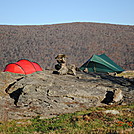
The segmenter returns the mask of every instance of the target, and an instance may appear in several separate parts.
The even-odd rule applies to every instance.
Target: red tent
[[[19,62],[11,63],[9,64],[5,67],[4,72],[8,71],[9,72],[21,74],[25,74],[25,75],[33,73],[39,71],[43,71],[43,70],[38,63],[29,61],[30,60],[23,59],[21,60],[17,61]]]

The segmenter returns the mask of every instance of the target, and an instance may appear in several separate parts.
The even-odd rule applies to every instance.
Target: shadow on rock
[[[19,98],[23,91],[23,88],[18,88],[17,90],[9,94],[9,95],[13,100],[14,98],[14,103],[17,107],[17,103],[19,99]]]
[[[21,77],[21,78],[16,79],[16,81],[10,84],[9,85],[5,90],[6,93],[10,94],[9,91],[16,83],[18,81],[19,81],[25,77]]]
[[[122,86],[127,87],[130,91],[134,89],[134,78],[129,79],[127,78],[117,76],[113,76],[106,73],[97,73],[92,72],[88,73],[85,74],[88,74],[96,78],[101,78],[102,79],[111,81],[113,84],[118,84]]]
[[[108,104],[112,102],[113,100],[114,92],[110,91],[107,91],[105,98],[103,99],[101,103]]]
[[[8,93],[10,89],[16,82],[14,82],[8,86],[5,90],[5,92],[9,94],[10,93]]]

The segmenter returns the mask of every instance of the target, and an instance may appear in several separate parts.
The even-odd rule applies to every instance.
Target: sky
[[[58,24],[63,23],[82,22],[86,22],[105,23],[113,24],[128,25],[134,25],[134,0],[0,0],[0,25],[41,25]]]

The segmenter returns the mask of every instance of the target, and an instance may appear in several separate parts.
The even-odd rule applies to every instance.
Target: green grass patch
[[[30,133],[39,134],[63,134],[61,133],[68,134],[78,134],[97,133],[104,133],[102,134],[111,133],[115,133],[115,134],[120,132],[127,133],[131,133],[134,129],[134,104],[129,104],[131,105],[119,106],[109,106],[97,107],[93,107],[87,110],[73,113],[60,115],[56,117],[48,119],[40,119],[40,117],[39,116],[30,120],[17,120],[5,122],[0,122],[0,134],[32,134]],[[107,111],[105,110],[117,110],[121,113],[114,115],[109,113],[107,114],[103,111]]]

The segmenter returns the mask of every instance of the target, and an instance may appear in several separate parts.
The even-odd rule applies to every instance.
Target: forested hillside
[[[45,69],[50,69],[54,68],[55,62],[55,56],[60,53],[65,53],[68,57],[68,62],[76,64],[79,67],[86,61],[94,54],[100,54],[104,53],[124,69],[134,69],[134,26],[120,25],[109,24],[93,23],[89,23],[83,22],[85,23],[70,23],[50,25],[42,25],[24,26],[20,26],[0,25],[0,70],[3,70],[8,63],[15,62],[21,59],[28,59],[37,62]]]

